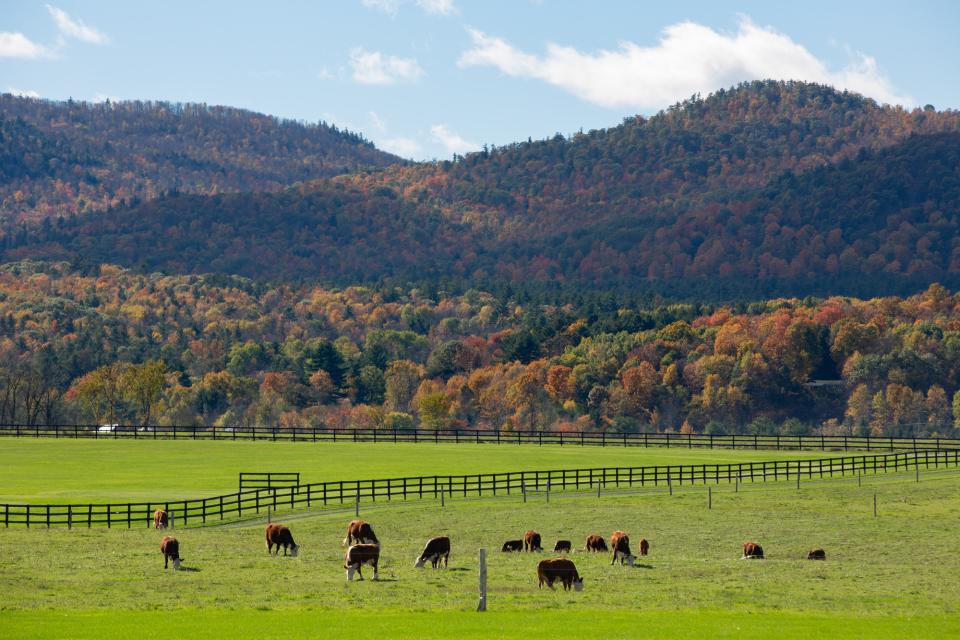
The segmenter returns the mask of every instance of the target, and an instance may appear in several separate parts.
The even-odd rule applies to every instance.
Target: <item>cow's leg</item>
[[[164,569],[167,569],[168,567],[168,562],[169,558],[165,553],[164,558]]]
[[[373,580],[378,580],[378,560],[374,560],[372,564],[373,568],[374,575],[373,576]]]

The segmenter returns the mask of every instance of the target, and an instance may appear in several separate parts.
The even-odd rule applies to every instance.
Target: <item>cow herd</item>
[[[363,581],[362,568],[366,564],[373,569],[373,579],[377,581],[380,552],[380,543],[370,524],[362,520],[352,520],[347,527],[347,534],[342,543],[347,549],[344,559],[347,580],[352,580],[355,573]],[[556,581],[560,582],[565,590],[583,591],[583,580],[572,561],[564,556],[542,560],[537,566],[537,575],[540,588],[545,582],[552,590]],[[637,558],[631,551],[629,536],[618,529],[611,534],[609,548],[603,536],[592,534],[586,536],[584,550],[595,553],[612,551],[611,566],[619,560],[621,565],[634,566]],[[447,567],[451,548],[450,537],[438,536],[429,539],[414,564],[414,568],[422,568],[429,561],[434,569]],[[289,528],[280,524],[268,524],[265,533],[268,554],[278,555],[282,546],[285,556],[297,557],[300,546],[294,540]],[[527,530],[522,539],[508,540],[502,544],[501,552],[544,552],[541,535],[533,530]],[[178,539],[165,535],[161,542],[165,570],[172,561],[174,570],[180,570],[182,561]],[[762,547],[754,542],[745,542],[741,559],[765,559]],[[168,513],[159,508],[154,515],[154,527],[159,530],[168,527]],[[558,540],[553,548],[555,553],[572,553],[571,540]],[[821,547],[810,551],[807,556],[808,560],[826,560],[826,553]],[[640,556],[648,556],[650,546],[646,539],[640,539],[638,547]]]

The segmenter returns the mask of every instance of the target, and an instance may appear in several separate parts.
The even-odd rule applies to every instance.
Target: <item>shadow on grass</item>
[[[194,567],[185,567],[181,566],[181,568],[177,571],[180,572],[199,572],[202,570],[201,569]]]

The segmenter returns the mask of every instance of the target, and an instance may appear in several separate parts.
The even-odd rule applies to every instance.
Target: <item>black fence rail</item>
[[[300,474],[297,472],[239,472],[239,491],[243,491],[251,489],[268,489],[286,487],[292,487],[300,485]]]
[[[404,430],[244,427],[50,425],[46,426],[0,425],[0,437],[75,438],[100,439],[168,439],[321,442],[424,443],[468,443],[648,447],[749,449],[754,450],[827,450],[844,451],[855,450],[876,451],[960,449],[960,438],[912,438],[844,436],[726,435],[658,433],[567,432],[543,430],[506,431],[494,430]]]
[[[154,509],[162,508],[167,511],[172,526],[202,525],[210,521],[256,515],[268,509],[272,511],[369,502],[463,496],[502,496],[537,491],[581,490],[608,487],[667,487],[688,485],[821,479],[854,474],[877,474],[916,469],[935,469],[960,466],[960,449],[926,450],[799,460],[779,460],[743,463],[564,469],[465,475],[425,476],[313,483],[296,486],[251,490],[200,499],[142,503],[59,505],[0,504],[0,520],[5,526],[48,527],[152,527]]]

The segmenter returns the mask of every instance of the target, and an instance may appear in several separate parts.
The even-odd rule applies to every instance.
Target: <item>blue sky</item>
[[[627,2],[415,0],[344,0],[340,2],[167,1],[162,3],[59,0],[44,2],[4,0],[0,18],[0,90],[55,99],[156,99],[224,104],[307,121],[325,120],[362,133],[383,148],[417,159],[447,158],[487,143],[496,144],[614,125],[633,113],[650,114],[698,91],[703,94],[738,81],[766,77],[813,80],[856,90],[883,102],[960,109],[960,3],[948,2]]]

